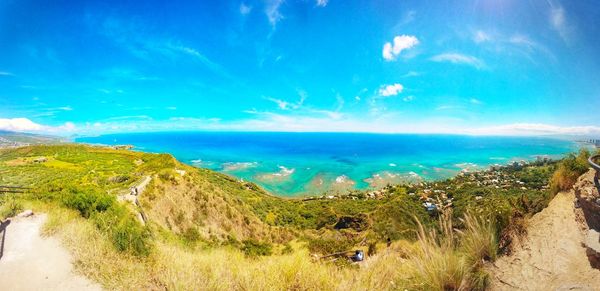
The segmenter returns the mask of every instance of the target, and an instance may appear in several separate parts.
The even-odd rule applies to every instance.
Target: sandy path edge
[[[72,258],[70,254],[60,243],[58,239],[51,237],[41,237],[40,230],[48,217],[44,214],[38,214],[25,218],[11,218],[10,223],[6,226],[4,240],[4,247],[0,261],[0,283],[3,290],[102,290],[100,286],[86,278],[73,272]],[[2,240],[3,233],[0,233],[0,247]]]
[[[600,271],[591,267],[582,244],[585,236],[585,227],[582,223],[577,221],[576,209],[574,207],[574,191],[558,193],[546,209],[534,215],[529,221],[527,237],[511,256],[501,257],[490,269],[492,276],[491,290],[600,290]]]

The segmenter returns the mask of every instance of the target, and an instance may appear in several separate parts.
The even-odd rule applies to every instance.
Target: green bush
[[[0,196],[2,198],[0,201],[0,219],[4,219],[5,218],[14,216],[18,213],[23,210],[23,207],[19,200],[18,200],[12,195],[4,194],[7,196],[2,197]]]
[[[252,239],[248,240],[245,240],[241,243],[243,243],[242,250],[244,254],[250,257],[267,256],[271,255],[272,253],[272,244],[265,242],[260,242],[256,240]]]
[[[63,204],[68,207],[77,210],[83,217],[88,218],[95,212],[103,212],[110,208],[115,202],[114,198],[106,194],[100,192],[96,189],[92,188],[84,189],[71,188],[63,192],[62,199]]]
[[[198,230],[194,227],[189,227],[183,232],[183,236],[186,241],[191,242],[195,242],[199,240],[200,238],[200,234]]]
[[[579,176],[586,172],[589,168],[587,161],[590,155],[589,151],[582,149],[577,156],[573,154],[571,154],[562,160],[558,165],[558,167],[552,176],[550,184],[552,193],[555,194],[561,191],[566,191],[570,189],[576,182]]]
[[[330,238],[324,239],[326,238],[318,238],[309,240],[308,245],[309,252],[322,254],[324,255],[351,250],[356,243],[354,240],[350,239],[340,238],[336,239]]]
[[[98,228],[108,236],[117,250],[129,252],[137,256],[147,256],[150,252],[150,232],[147,227],[141,225],[124,206],[119,205],[115,205],[104,212],[98,212],[92,217]]]

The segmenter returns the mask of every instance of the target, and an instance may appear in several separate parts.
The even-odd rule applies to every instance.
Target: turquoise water
[[[433,180],[451,177],[463,169],[473,170],[485,168],[493,164],[504,164],[520,160],[534,160],[538,155],[556,158],[578,149],[578,144],[566,140],[530,137],[490,137],[450,135],[376,134],[342,133],[257,133],[221,132],[163,132],[108,135],[95,137],[77,138],[77,142],[104,144],[132,144],[139,150],[153,152],[170,153],[185,163],[218,171],[255,183],[276,194],[284,196],[319,194],[326,192],[344,192],[350,189],[364,189],[381,187],[388,183],[413,182],[423,180]]]

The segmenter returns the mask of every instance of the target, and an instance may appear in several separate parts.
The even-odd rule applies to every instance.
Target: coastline
[[[252,182],[276,196],[299,198],[318,195],[334,195],[345,194],[355,191],[375,191],[388,185],[409,184],[440,181],[455,177],[464,171],[481,171],[493,166],[507,165],[517,161],[531,162],[544,157],[559,159],[583,146],[577,142],[536,137],[482,137],[435,135],[364,135],[370,138],[385,137],[382,141],[375,139],[367,144],[352,134],[332,135],[318,134],[319,139],[329,139],[342,150],[320,147],[329,143],[320,140],[314,141],[308,138],[308,145],[284,144],[285,150],[273,147],[272,143],[281,146],[277,141],[264,140],[270,137],[278,137],[279,133],[273,135],[265,133],[255,137],[249,133],[242,133],[241,145],[232,146],[229,140],[216,142],[202,136],[212,137],[212,133],[187,133],[181,137],[178,133],[160,133],[157,137],[153,134],[112,135],[91,139],[75,139],[76,143],[108,146],[133,145],[132,150],[154,153],[169,153],[182,162],[195,167],[210,169],[230,176],[238,180]],[[417,140],[402,146],[406,153],[374,155],[367,150],[371,143],[386,150],[393,141],[399,138],[407,138]],[[452,142],[454,137],[465,141],[467,148],[447,149],[435,144],[432,150],[421,149],[420,139],[440,139]],[[367,148],[364,154],[345,144],[347,136],[359,140],[356,147]],[[286,138],[290,136],[298,140],[311,135],[285,133]],[[512,143],[506,150],[502,148],[505,141]],[[219,133],[215,137],[222,138],[229,134]],[[481,150],[478,146],[479,142],[486,144]]]

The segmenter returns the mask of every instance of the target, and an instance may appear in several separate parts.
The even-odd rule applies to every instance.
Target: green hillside
[[[3,217],[27,207],[50,214],[46,232],[60,237],[75,255],[80,271],[109,288],[194,289],[258,289],[393,289],[401,286],[419,289],[458,288],[462,283],[475,289],[486,287],[486,277],[480,262],[493,260],[499,250],[509,252],[511,239],[521,231],[524,218],[544,208],[552,197],[549,181],[558,165],[554,162],[511,166],[484,172],[463,174],[449,180],[415,185],[390,186],[378,191],[350,193],[346,195],[308,199],[286,199],[272,196],[253,183],[241,182],[230,176],[186,165],[165,154],[153,154],[104,147],[64,144],[0,149],[0,185],[32,187],[26,194],[3,195],[1,208]],[[318,260],[314,257],[361,248],[369,257],[360,269],[343,258]],[[427,201],[437,208],[429,211],[422,205]],[[138,195],[131,195],[131,187],[137,187]],[[565,170],[564,162],[558,168]]]

